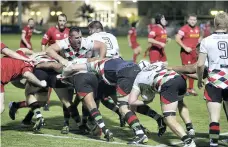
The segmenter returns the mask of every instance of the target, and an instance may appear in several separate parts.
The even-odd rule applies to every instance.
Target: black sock
[[[63,105],[63,109],[64,119],[64,125],[70,126],[69,125],[70,114],[69,110],[64,106],[66,105]]]
[[[187,123],[186,126],[187,131],[191,130],[192,128],[193,130],[193,124],[191,123]]]
[[[23,121],[30,122],[31,122],[34,115],[34,112],[31,110],[29,110],[29,111],[23,120]]]
[[[137,112],[144,115],[148,116],[156,120],[160,119],[161,118],[163,117],[157,113],[157,112],[153,110],[147,105],[140,105],[142,106],[137,106],[137,108],[136,112]]]
[[[209,138],[211,139],[210,146],[218,146],[218,143],[220,131],[220,126],[218,122],[211,122],[209,126]]]
[[[86,124],[89,116],[90,114],[88,109],[83,105],[82,108],[82,124]]]
[[[184,136],[180,139],[186,144],[190,144],[192,141],[192,139],[187,135]]]
[[[79,127],[80,124],[81,122],[81,119],[77,108],[76,105],[72,104],[69,108],[68,106],[68,111],[69,111],[71,116]]]
[[[107,98],[103,98],[101,101],[104,106],[111,110],[115,112],[119,115],[120,118],[121,116],[121,115],[119,111],[119,108],[115,103],[112,98],[108,97]]]
[[[42,115],[40,110],[40,106],[38,102],[35,102],[29,105],[29,106],[34,113],[37,119],[38,118],[42,117]]]

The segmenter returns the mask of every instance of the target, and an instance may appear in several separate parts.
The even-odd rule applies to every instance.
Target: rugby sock
[[[82,108],[82,124],[86,124],[87,123],[88,117],[90,114],[87,108],[83,105]]]
[[[137,58],[138,54],[133,54],[133,62],[136,63]]]
[[[184,136],[180,139],[186,144],[190,144],[192,141],[192,139],[187,135]]]
[[[220,131],[220,127],[218,122],[211,122],[209,126],[209,134],[210,142],[210,146],[218,146],[218,142]]]
[[[162,119],[162,116],[157,113],[157,112],[153,110],[147,105],[140,105],[142,106],[137,106],[136,112],[138,112],[139,113],[150,117],[157,121],[157,120]]]
[[[48,91],[48,99],[47,103],[49,106],[50,102],[50,98],[52,90],[52,88],[49,88]]]
[[[15,106],[17,109],[22,108],[28,107],[28,105],[26,101],[23,101],[19,102],[15,102]]]
[[[23,120],[25,122],[31,122],[34,115],[34,112],[30,109],[29,111]]]
[[[34,113],[37,119],[38,118],[42,117],[42,115],[40,110],[40,106],[38,102],[35,102],[29,105],[29,106]]]
[[[102,99],[101,101],[104,106],[106,106],[106,107],[114,112],[119,115],[120,118],[121,116],[121,115],[119,111],[119,108],[115,103],[112,98],[107,97],[107,98]]]
[[[128,124],[134,131],[136,135],[144,135],[144,133],[141,127],[141,123],[140,125],[139,121],[137,117],[133,112],[129,111],[130,112],[126,113],[125,118],[125,120]]]
[[[187,131],[191,130],[192,128],[193,130],[193,124],[191,123],[187,123],[186,126]]]
[[[69,125],[70,113],[66,107],[64,106],[66,105],[63,105],[63,109],[64,119],[64,125],[70,126]]]
[[[97,108],[95,108],[90,111],[91,116],[92,116],[99,127],[100,128],[101,128],[103,133],[106,134],[106,129],[104,121],[102,117],[102,116]]]
[[[69,108],[68,106],[68,111],[69,111],[71,116],[74,120],[78,126],[80,126],[81,120],[78,110],[75,104],[72,104]]]
[[[189,79],[189,89],[193,89],[194,85],[194,79],[190,78]]]

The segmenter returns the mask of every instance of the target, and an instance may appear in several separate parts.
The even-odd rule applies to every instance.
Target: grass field
[[[24,146],[29,147],[63,147],[81,146],[90,147],[111,147],[126,146],[125,143],[134,137],[132,131],[130,131],[128,127],[122,128],[119,127],[119,123],[118,116],[101,105],[100,110],[108,127],[109,127],[114,134],[115,139],[115,143],[110,143],[102,142],[103,136],[99,142],[91,138],[91,136],[82,136],[77,134],[73,131],[67,135],[62,135],[60,132],[63,122],[63,117],[61,104],[54,92],[52,93],[50,107],[50,111],[44,111],[42,112],[47,124],[41,131],[41,134],[33,134],[31,127],[27,129],[20,127],[20,124],[28,109],[20,109],[16,116],[16,120],[11,120],[8,115],[8,103],[11,101],[17,101],[24,100],[24,91],[16,88],[9,84],[5,87],[5,112],[1,116],[1,142],[3,147],[20,147]],[[196,97],[191,96],[185,97],[185,101],[189,108],[193,124],[197,133],[196,135],[197,141],[196,139],[197,146],[205,147],[208,146],[208,128],[209,122],[206,105],[203,99],[203,91],[200,91],[196,88],[200,95]],[[138,115],[141,123],[151,131],[149,138],[148,146],[167,146],[177,142],[177,146],[181,146],[177,137],[168,129],[165,135],[161,138],[157,137],[157,125],[155,121],[150,118],[140,115]],[[175,41],[171,41],[166,47],[166,51],[168,58],[169,65],[180,65],[179,48]],[[131,60],[132,56],[132,50],[128,46],[127,37],[118,37],[120,47],[122,56],[127,60]],[[20,35],[2,35],[2,41],[10,48],[15,49],[19,47],[20,39]],[[228,123],[225,117],[223,110],[221,113],[221,120],[220,124],[222,133],[221,138],[228,138]],[[37,50],[41,50],[41,40],[42,36],[33,35],[32,40],[33,48]],[[150,106],[158,112],[161,113],[158,95],[154,102]],[[144,50],[147,48],[147,38],[139,38],[139,42]],[[75,123],[71,121],[71,129],[75,131]],[[228,146],[228,145],[220,141],[220,146]],[[178,115],[179,120],[185,128],[185,126]]]

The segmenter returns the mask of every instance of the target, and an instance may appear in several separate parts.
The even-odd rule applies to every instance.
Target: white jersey
[[[88,56],[89,51],[93,50],[94,46],[94,40],[91,39],[93,38],[88,37],[86,38],[82,38],[81,45],[80,49],[76,50],[70,46],[69,40],[68,38],[61,40],[57,42],[58,45],[61,49],[61,55],[66,57],[69,61],[71,61],[76,58],[84,58]]]
[[[203,53],[207,54],[208,70],[209,74],[208,78],[208,82],[215,86],[215,87],[224,89],[228,89],[228,34],[222,33],[215,33],[217,34],[213,34],[203,39],[200,46],[200,52]]]
[[[157,62],[155,63],[150,65],[142,69],[142,71],[137,75],[133,85],[133,88],[137,90],[142,94],[142,98],[149,101],[153,98],[154,98],[154,93],[156,92],[160,92],[161,90],[161,86],[165,83],[171,79],[175,78],[175,77],[180,75],[175,72],[176,71],[165,69],[164,65],[165,64],[161,62]]]
[[[107,47],[107,50],[106,57],[119,57],[119,47],[118,42],[116,37],[110,33],[104,32],[98,32],[100,33],[95,33],[88,37],[91,37],[93,41],[94,40],[95,40],[105,43]]]

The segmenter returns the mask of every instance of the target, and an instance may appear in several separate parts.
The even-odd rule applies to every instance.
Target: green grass
[[[7,147],[15,147],[22,146],[31,147],[35,146],[39,147],[43,146],[54,147],[58,147],[62,146],[66,147],[70,146],[103,147],[109,147],[125,146],[121,144],[110,144],[78,139],[72,139],[75,138],[80,138],[87,139],[91,136],[83,136],[76,134],[73,132],[67,135],[62,135],[60,132],[63,121],[63,117],[61,104],[54,92],[52,93],[51,100],[51,106],[49,112],[44,111],[42,112],[47,124],[41,131],[42,134],[50,134],[58,136],[64,136],[69,138],[58,138],[39,136],[31,135],[32,131],[32,128],[25,129],[20,127],[20,123],[28,110],[27,108],[19,110],[14,121],[9,118],[7,105],[11,101],[19,101],[24,100],[24,92],[22,89],[18,89],[9,84],[5,87],[5,112],[1,116],[1,138],[2,146]],[[189,108],[193,124],[197,133],[197,137],[201,138],[196,141],[198,146],[202,146],[203,147],[208,146],[208,126],[209,122],[207,110],[203,96],[203,91],[196,90],[199,92],[199,96],[195,97],[189,96],[185,97],[185,101]],[[113,131],[116,143],[117,142],[125,143],[133,137],[133,134],[128,127],[122,128],[119,127],[119,123],[118,116],[101,105],[100,110],[108,127]],[[167,133],[161,138],[156,137],[157,130],[157,126],[155,121],[147,117],[140,115],[138,115],[142,124],[150,130],[149,140],[148,145],[171,144],[169,143],[179,141],[179,139],[168,129]],[[171,41],[166,47],[166,51],[168,58],[169,65],[180,65],[179,48],[175,41]],[[132,60],[132,50],[128,46],[127,37],[118,37],[121,53],[126,60]],[[19,47],[20,41],[20,35],[2,35],[2,41],[10,48],[15,49]],[[228,132],[228,125],[223,111],[222,110],[220,123],[221,129],[221,133]],[[33,48],[37,50],[41,50],[41,40],[42,36],[34,35],[32,39]],[[160,113],[161,113],[158,95],[154,102],[149,106]],[[139,41],[144,51],[147,46],[147,38],[139,38]],[[75,123],[71,121],[71,129],[75,131]],[[183,127],[185,127],[179,116],[177,116]],[[221,143],[221,146],[227,146],[228,144]],[[227,136],[223,136],[220,138],[228,138]],[[138,60],[142,59],[141,55]]]

